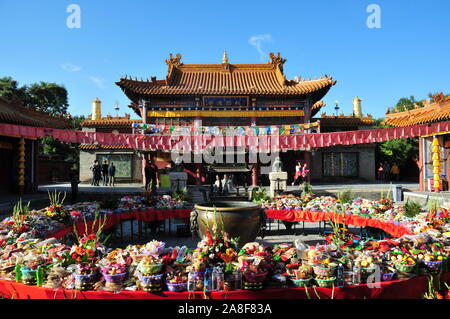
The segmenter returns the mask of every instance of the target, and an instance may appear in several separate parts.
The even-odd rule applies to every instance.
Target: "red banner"
[[[262,151],[273,150],[299,149],[327,147],[337,145],[349,145],[381,142],[392,139],[415,137],[450,131],[450,121],[426,124],[413,126],[357,131],[288,135],[250,136],[242,136],[228,137],[212,135],[190,136],[144,135],[104,133],[42,128],[0,123],[0,135],[17,136],[40,138],[47,136],[51,136],[63,142],[86,144],[98,144],[110,146],[123,146],[131,148],[172,150],[170,149],[189,151],[209,146],[222,147],[233,147],[258,148]]]

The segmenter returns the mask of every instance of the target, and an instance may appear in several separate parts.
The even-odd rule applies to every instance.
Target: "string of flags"
[[[238,136],[254,136],[275,134],[284,135],[312,133],[308,130],[320,128],[320,122],[313,122],[315,123],[301,124],[280,125],[260,126],[188,126],[166,125],[155,124],[137,123],[133,123],[132,126],[135,129],[140,129],[145,131],[150,134],[162,134],[185,133],[191,133],[193,132],[217,135],[225,135],[231,131]]]

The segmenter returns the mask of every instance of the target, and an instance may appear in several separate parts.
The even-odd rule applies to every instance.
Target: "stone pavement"
[[[381,191],[385,192],[394,184],[377,182],[375,183],[360,183],[334,184],[330,183],[326,184],[313,184],[313,192],[321,195],[330,194],[335,194],[340,191],[349,190],[357,195],[371,199],[377,199]],[[119,196],[124,195],[142,194],[144,187],[140,184],[135,183],[125,184],[119,183],[115,187],[97,186],[92,186],[88,184],[79,184],[79,200],[96,200],[99,195],[111,194]],[[47,191],[58,191],[70,193],[71,189],[70,184],[65,183],[59,184],[43,185],[38,187],[38,193],[24,195],[22,198],[25,203],[31,202],[31,207],[38,209],[48,205],[48,200]],[[0,195],[0,215],[11,214],[13,206],[18,202],[21,197],[17,195]],[[209,193],[209,185],[203,186],[188,186],[189,195],[195,203],[204,201],[203,195],[199,190],[204,189]],[[402,186],[404,190],[411,192],[417,191],[419,187],[418,183],[404,182],[399,182],[398,184]],[[287,192],[298,191],[300,189],[298,185],[294,186],[288,185]]]
[[[412,182],[384,183],[374,182],[376,183],[357,183],[335,184],[331,183],[323,184],[313,184],[313,192],[319,193],[324,192],[328,192],[332,193],[342,191],[349,190],[353,192],[386,192],[394,185],[401,185],[403,189],[406,189],[410,191],[415,191],[419,189],[419,184]],[[79,193],[91,193],[134,194],[138,194],[143,192],[144,188],[141,184],[133,183],[135,184],[118,184],[114,187],[102,186],[92,186],[88,184],[79,184]],[[69,192],[71,191],[70,184],[67,183],[61,184],[43,185],[38,187],[38,191],[44,191],[53,190]],[[189,186],[190,193],[202,188],[209,190],[208,184],[201,187],[197,186]],[[292,191],[296,191],[300,189],[299,185],[294,186],[288,185],[287,190],[288,192]],[[266,185],[264,188],[269,189]]]

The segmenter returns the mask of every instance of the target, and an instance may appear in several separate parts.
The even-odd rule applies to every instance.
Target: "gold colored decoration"
[[[25,141],[23,137],[21,137],[19,141],[19,166],[18,164],[19,172],[19,186],[25,186]]]
[[[225,64],[229,62],[229,61],[226,50],[224,50],[224,53],[222,59],[222,63]]]
[[[433,185],[436,192],[439,192],[440,188],[440,177],[439,173],[441,172],[440,163],[440,152],[439,139],[435,136],[432,143],[432,153],[433,165],[434,181],[434,185]]]
[[[179,66],[182,65],[181,61],[182,55],[180,54],[176,54],[176,55],[174,58],[171,52],[170,55],[169,59],[166,59],[165,61],[167,65]]]

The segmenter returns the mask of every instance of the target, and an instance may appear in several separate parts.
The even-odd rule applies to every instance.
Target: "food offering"
[[[88,202],[59,207],[58,200],[53,202],[53,211],[66,212],[72,222],[90,220],[97,225],[95,233],[78,236],[75,228],[75,243],[67,245],[50,236],[52,232],[66,226],[61,219],[54,219],[45,212],[51,211],[50,206],[41,210],[31,210],[28,205],[20,203],[13,209],[13,215],[0,223],[0,280],[7,280],[34,286],[55,289],[74,289],[86,291],[99,291],[104,290],[117,293],[124,290],[132,291],[139,290],[151,293],[166,291],[176,293],[200,291],[206,293],[220,291],[318,287],[331,288],[397,280],[408,280],[417,276],[438,276],[449,271],[450,239],[450,221],[446,209],[438,207],[428,210],[420,210],[412,215],[411,208],[406,205],[392,206],[387,202],[380,202],[357,199],[343,203],[333,197],[297,197],[289,195],[276,197],[267,207],[279,206],[284,209],[305,210],[315,214],[324,214],[330,218],[332,231],[321,244],[309,245],[298,240],[293,243],[283,243],[270,246],[255,242],[247,243],[238,249],[239,238],[232,238],[218,226],[219,220],[209,225],[204,238],[198,242],[195,248],[181,247],[168,247],[163,241],[153,240],[141,245],[129,245],[125,248],[112,249],[102,243],[102,230],[109,215],[137,209],[148,209],[137,197],[125,197],[115,210],[103,209],[97,204]],[[346,215],[380,220],[407,228],[411,233],[397,238],[386,238],[379,240],[372,238],[361,238],[350,232],[344,223]],[[163,200],[170,205],[171,201],[167,197]]]

